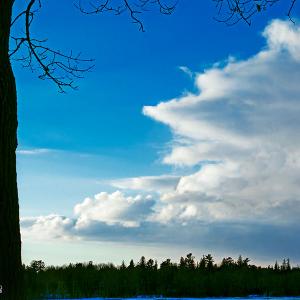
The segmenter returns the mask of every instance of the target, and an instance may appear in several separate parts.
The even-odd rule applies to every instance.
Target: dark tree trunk
[[[0,280],[1,290],[0,299],[13,299],[15,300],[22,299],[22,288],[23,284],[22,275],[21,252],[21,245],[19,219],[19,210],[17,185],[16,162],[17,132],[17,101],[15,81],[10,62],[9,55],[9,42],[10,28],[13,0],[1,0],[0,3]]]

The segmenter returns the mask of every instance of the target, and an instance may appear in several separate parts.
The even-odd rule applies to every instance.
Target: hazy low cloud
[[[230,58],[225,65],[216,64],[211,68],[195,75],[195,82],[199,92],[184,95],[177,98],[162,102],[155,106],[145,106],[143,111],[145,115],[170,127],[173,133],[173,138],[170,151],[163,158],[164,163],[177,167],[193,167],[195,171],[188,175],[176,176],[163,175],[122,179],[111,181],[113,186],[126,191],[111,193],[101,193],[92,198],[88,198],[75,206],[73,219],[55,216],[49,216],[23,221],[23,233],[41,236],[43,230],[53,237],[73,236],[86,239],[150,242],[174,244],[178,242],[196,246],[206,245],[206,247],[231,251],[246,251],[251,255],[287,255],[300,259],[299,253],[293,250],[300,246],[300,240],[297,233],[300,210],[300,139],[298,138],[300,129],[300,27],[295,26],[290,22],[275,20],[265,30],[263,34],[266,39],[266,46],[257,54],[245,60],[235,60]]]
[[[183,245],[188,252],[195,248],[220,255],[234,255],[243,254],[255,259],[271,261],[285,257],[290,257],[293,262],[299,262],[300,258],[299,254],[300,240],[298,233],[300,229],[299,224],[289,225],[275,225],[244,222],[240,223],[236,222],[215,222],[208,224],[205,222],[192,222],[188,225],[172,224],[163,224],[156,222],[145,221],[140,223],[139,227],[125,227],[119,224],[109,225],[103,222],[97,221],[90,222],[89,226],[80,228],[76,227],[76,219],[72,220],[61,216],[50,215],[42,217],[32,218],[30,227],[26,219],[21,222],[23,239],[35,241],[40,240],[71,240],[106,241],[122,243],[169,245],[170,249],[170,257],[172,254],[172,249]]]

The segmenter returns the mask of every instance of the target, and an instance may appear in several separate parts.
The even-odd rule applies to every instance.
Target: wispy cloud
[[[180,70],[186,74],[191,78],[193,78],[195,74],[195,73],[192,72],[188,67],[184,66],[180,66],[178,67],[179,69]]]
[[[55,150],[46,148],[34,148],[32,149],[19,149],[15,152],[19,155],[39,155],[51,153],[56,151]]]
[[[158,193],[175,190],[181,176],[171,175],[161,175],[159,176],[144,176],[128,178],[117,179],[107,182],[114,187],[121,189],[128,190],[136,190],[152,192],[158,192]]]

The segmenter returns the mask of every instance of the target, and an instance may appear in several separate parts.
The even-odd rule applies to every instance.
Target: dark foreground
[[[173,263],[168,259],[159,265],[151,259],[147,260],[143,257],[137,264],[131,261],[129,265],[114,266],[113,264],[103,264],[83,263],[71,264],[59,267],[50,266],[46,267],[41,261],[35,261],[25,269],[26,293],[29,298],[54,298],[58,299],[67,298],[90,298],[94,297],[119,298],[134,298],[138,295],[163,295],[158,297],[181,298],[224,297],[244,297],[249,295],[270,296],[300,296],[300,267],[290,267],[289,260],[284,260],[282,264],[266,267],[261,267],[249,264],[249,259],[240,257],[235,261],[231,258],[223,259],[220,264],[215,264],[211,255],[204,256],[200,261],[196,261],[190,253],[186,258],[181,258],[179,263]]]

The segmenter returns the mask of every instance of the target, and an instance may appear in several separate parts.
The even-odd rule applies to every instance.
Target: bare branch
[[[243,21],[249,25],[251,25],[251,20],[255,13],[259,13],[265,11],[276,3],[281,0],[213,0],[216,4],[217,11],[217,15],[215,18],[217,21],[225,23],[228,25],[233,25],[241,21]],[[287,15],[290,19],[292,21],[291,15],[297,0],[289,0],[289,3]]]
[[[25,31],[23,36],[12,36],[13,44],[16,46],[10,52],[10,58],[22,63],[24,67],[30,68],[32,72],[39,71],[40,73],[38,77],[43,80],[48,79],[55,83],[62,93],[68,87],[75,89],[74,80],[78,78],[82,78],[84,73],[89,71],[93,68],[92,59],[85,59],[81,58],[81,54],[74,55],[72,51],[68,54],[62,53],[61,51],[52,49],[46,45],[47,40],[33,38],[31,32],[31,26],[35,16],[41,7],[41,0],[28,0],[28,4],[25,10],[19,13],[11,23],[11,27],[23,20],[25,25]],[[174,11],[176,4],[169,5],[164,2],[170,0],[133,0],[110,0],[92,0],[88,4],[88,9],[82,5],[82,0],[79,0],[75,5],[83,14],[98,14],[106,12],[111,12],[117,15],[127,12],[131,18],[132,22],[138,25],[140,31],[145,31],[143,23],[139,17],[140,14],[145,11],[151,6],[155,6],[159,8],[159,12],[163,14],[169,15]],[[16,57],[17,52],[19,56]]]
[[[18,20],[19,19],[24,15],[25,15],[26,11],[25,10],[23,11],[17,15],[11,23],[11,26],[13,26]]]
[[[294,23],[294,22],[291,16],[293,9],[297,0],[292,0],[292,2],[288,11],[287,15],[292,22]]]
[[[25,33],[23,37],[11,37],[15,44],[15,48],[10,53],[10,57],[18,61],[22,62],[24,67],[30,68],[32,72],[37,70],[41,73],[37,76],[43,80],[48,79],[55,83],[59,89],[60,92],[64,92],[66,87],[74,89],[78,88],[74,84],[74,80],[78,78],[82,78],[84,73],[89,71],[93,68],[92,59],[85,59],[81,58],[81,53],[74,55],[72,51],[68,54],[63,53],[46,46],[47,40],[36,39],[31,36],[31,25],[35,15],[41,7],[41,3],[40,0],[30,0],[26,10],[17,15],[11,25],[13,25],[24,16],[25,28]],[[16,58],[14,57],[17,52],[21,52],[21,57]],[[34,10],[33,7],[38,4],[38,9]],[[88,66],[82,67],[79,66],[83,64]]]
[[[82,1],[80,0],[74,4],[82,13],[90,15],[91,14],[98,14],[106,12],[111,12],[115,14],[115,15],[119,15],[123,13],[128,12],[132,22],[138,25],[140,31],[145,31],[143,23],[139,16],[141,13],[146,11],[150,9],[150,6],[154,6],[158,7],[160,13],[167,15],[169,15],[173,13],[177,4],[176,2],[170,5],[166,3],[162,0],[136,0],[135,2],[130,0],[124,0],[118,1],[112,0],[94,1],[90,2],[87,6],[82,5]]]

